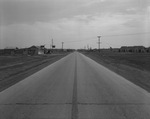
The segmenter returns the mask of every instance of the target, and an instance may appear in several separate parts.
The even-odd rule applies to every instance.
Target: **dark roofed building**
[[[119,51],[122,52],[129,52],[142,53],[146,52],[146,48],[143,46],[122,46]]]
[[[120,48],[120,52],[128,52],[128,47],[127,46],[123,46]]]
[[[28,48],[28,53],[29,55],[33,55],[44,54],[45,47],[41,46],[32,46]]]

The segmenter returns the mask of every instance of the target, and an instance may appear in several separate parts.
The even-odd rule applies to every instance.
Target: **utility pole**
[[[50,49],[52,48],[51,45],[52,46],[50,42]],[[50,40],[50,37],[49,38]]]
[[[98,38],[98,47],[100,53],[100,37],[102,36],[97,36]]]
[[[87,50],[89,50],[89,45],[87,43]]]
[[[52,37],[51,44],[51,51],[53,54],[53,39]]]
[[[62,49],[63,51],[63,46],[64,42],[62,42]]]
[[[52,39],[52,50],[53,48],[53,37]]]

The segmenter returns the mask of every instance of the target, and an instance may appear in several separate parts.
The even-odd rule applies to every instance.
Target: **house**
[[[146,52],[146,48],[143,46],[122,46],[119,50],[119,52],[131,52],[138,53],[142,53]]]
[[[34,46],[34,45],[28,48],[28,55],[33,55],[44,54],[45,52],[45,47],[43,46]]]
[[[150,47],[148,47],[147,49],[146,47],[146,52],[150,53]]]
[[[3,55],[14,55],[15,53],[14,54],[15,49],[4,49],[3,51]]]
[[[23,48],[21,49],[17,49],[14,51],[15,55],[27,55],[28,53],[28,49],[27,48]]]
[[[144,46],[134,46],[134,52],[141,53],[147,52],[146,51],[146,50]]]
[[[118,50],[121,52],[128,52],[128,47],[127,46],[123,46]]]

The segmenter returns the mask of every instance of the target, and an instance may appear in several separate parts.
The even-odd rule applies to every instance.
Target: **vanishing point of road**
[[[70,54],[58,61],[52,64],[32,75],[28,77],[16,84],[1,92],[0,93],[0,119],[150,119],[150,94],[141,88],[128,81],[122,77],[111,71],[80,53],[76,52]]]

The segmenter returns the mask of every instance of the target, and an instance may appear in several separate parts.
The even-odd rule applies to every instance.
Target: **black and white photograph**
[[[150,119],[150,0],[0,0],[0,119]]]

